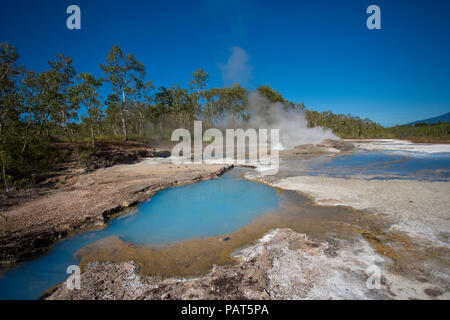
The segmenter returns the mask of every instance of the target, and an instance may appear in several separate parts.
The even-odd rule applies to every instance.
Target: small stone
[[[427,288],[424,291],[428,296],[435,297],[439,296],[444,292],[438,288]]]
[[[168,293],[166,293],[162,295],[161,298],[163,300],[165,300],[170,299],[171,295]]]

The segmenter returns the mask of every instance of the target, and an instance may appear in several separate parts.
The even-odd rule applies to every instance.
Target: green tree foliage
[[[16,130],[21,129],[17,127],[19,121],[20,111],[20,106],[21,104],[18,83],[21,72],[20,68],[17,64],[18,55],[14,47],[13,47],[8,44],[0,44],[0,164],[2,167],[2,176],[6,191],[8,191],[8,181],[6,171],[13,160],[11,155],[12,147],[9,143],[8,137],[17,135]]]
[[[76,124],[70,122],[77,119],[77,107],[73,104],[69,93],[75,73],[71,59],[62,55],[57,55],[54,61],[49,61],[49,70],[41,72],[26,71],[24,67],[17,65],[18,55],[13,47],[8,44],[0,44],[0,76],[1,80],[0,93],[0,158],[2,169],[2,176],[6,190],[8,190],[8,184],[27,184],[32,182],[32,173],[46,168],[52,164],[57,156],[49,147],[53,135],[59,136],[71,139]]]
[[[72,140],[73,130],[72,131],[69,123],[79,119],[77,112],[78,106],[73,101],[71,94],[70,95],[71,88],[74,84],[74,80],[76,73],[75,69],[72,65],[72,59],[59,53],[54,60],[48,62],[50,69],[42,74],[47,87],[45,91],[44,103],[47,105],[47,109],[51,120],[59,127],[63,135]]]
[[[91,133],[91,139],[92,145],[95,149],[95,132],[101,121],[103,117],[103,113],[100,107],[101,103],[99,99],[98,88],[102,86],[102,82],[96,79],[92,74],[86,73],[82,73],[77,76],[79,81],[77,85],[73,87],[70,93],[71,99],[75,104],[81,104],[85,106],[87,110],[87,117],[82,118],[83,122],[87,122]]]
[[[122,123],[122,128],[125,141],[128,141],[128,135],[127,124],[125,118],[125,113],[128,100],[132,101],[141,94],[141,90],[145,89],[146,85],[144,84],[145,70],[144,65],[134,58],[133,54],[123,54],[122,50],[115,44],[108,53],[105,60],[104,64],[99,65],[106,76],[106,80],[110,83],[114,95],[121,98],[121,103],[119,108],[119,112]]]
[[[12,188],[33,182],[33,174],[53,166],[62,156],[53,151],[52,145],[54,141],[89,140],[91,145],[88,150],[94,150],[98,139],[134,139],[145,141],[169,139],[172,131],[181,127],[191,129],[195,120],[202,120],[205,128],[226,126],[241,127],[251,124],[252,117],[264,117],[268,124],[275,106],[304,112],[310,127],[320,126],[329,129],[342,138],[398,138],[424,140],[434,138],[450,140],[450,123],[405,125],[386,128],[370,120],[343,114],[334,114],[330,111],[320,112],[310,110],[301,103],[293,103],[284,99],[280,93],[267,85],[256,88],[259,107],[252,110],[255,94],[236,84],[230,87],[208,88],[209,76],[204,70],[198,69],[192,73],[186,88],[176,84],[169,87],[154,88],[150,81],[145,82],[145,67],[131,54],[124,54],[118,46],[113,46],[100,66],[106,78],[97,80],[91,73],[77,73],[69,57],[59,54],[53,60],[48,62],[48,69],[43,71],[28,70],[17,64],[19,55],[11,44],[0,44],[0,159],[2,187],[7,191]],[[103,82],[109,83],[110,91],[103,100],[98,93]],[[82,109],[81,122],[78,114]]]
[[[350,115],[334,114],[330,111],[321,112],[305,110],[309,126],[313,127],[320,126],[332,130],[337,135],[343,138],[375,138],[383,135],[385,129],[380,125],[368,119],[362,119]]]
[[[288,103],[288,101],[284,99],[280,93],[276,90],[272,89],[269,85],[262,85],[257,88],[257,92],[261,95],[265,97],[272,103],[280,102],[283,103]]]

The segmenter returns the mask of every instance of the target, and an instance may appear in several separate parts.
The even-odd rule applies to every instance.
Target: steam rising
[[[317,144],[326,139],[340,140],[337,136],[333,134],[331,130],[325,130],[320,127],[308,128],[308,122],[304,111],[300,108],[296,108],[289,104],[285,104],[281,102],[272,103],[265,97],[254,91],[249,94],[246,110],[250,119],[241,124],[237,123],[232,112],[225,114],[221,122],[223,127],[239,127],[243,125],[247,128],[262,129],[279,129],[280,139],[280,143],[272,148],[278,150],[290,149],[303,144]],[[246,85],[252,77],[252,72],[253,68],[249,63],[249,56],[244,49],[237,47],[231,47],[231,55],[226,63],[219,66],[222,71],[222,77],[224,85],[231,85],[237,83]]]
[[[295,108],[280,102],[272,103],[266,98],[262,96],[257,92],[250,92],[248,99],[250,114],[250,118],[247,122],[248,127],[256,128],[279,129],[280,135],[280,145],[274,147],[279,150],[290,149],[296,146],[304,144],[317,144],[326,139],[340,140],[337,136],[333,134],[331,130],[325,130],[321,127],[308,128],[308,122],[305,114],[303,110],[299,108]]]
[[[222,78],[224,85],[231,85],[235,83],[239,83],[244,85],[248,84],[248,82],[252,77],[252,73],[253,67],[248,63],[249,59],[249,55],[245,51],[245,50],[239,47],[230,47],[231,53],[232,53],[227,62],[223,65],[219,65],[222,72]]]

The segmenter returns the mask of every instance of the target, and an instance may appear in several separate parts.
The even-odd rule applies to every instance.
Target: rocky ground
[[[381,215],[392,223],[392,227],[406,232],[411,236],[416,236],[435,244],[450,248],[450,222],[449,217],[450,211],[450,182],[434,182],[407,180],[374,180],[334,178],[323,176],[298,176],[278,180],[271,177],[267,179],[270,184],[281,189],[299,191],[312,197],[317,203],[325,205],[343,205]]]
[[[450,288],[450,200],[448,196],[450,189],[450,181],[429,181],[396,179],[372,180],[365,176],[359,175],[342,178],[319,175],[311,176],[303,174],[300,166],[290,154],[284,157],[290,160],[279,174],[274,176],[262,176],[251,173],[248,177],[284,190],[291,190],[307,196],[320,206],[343,206],[357,209],[361,214],[362,221],[368,219],[367,223],[356,222],[354,226],[361,229],[360,235],[368,241],[378,255],[393,264],[393,268],[385,265],[381,268],[387,282],[391,284],[388,291],[396,294],[384,296],[391,298],[406,298],[423,299],[427,295],[433,298],[433,292],[440,292],[439,298],[448,299]],[[448,145],[426,145],[394,140],[393,141],[375,140],[355,143],[359,148],[370,149],[374,146],[391,150],[405,149],[429,153],[440,152],[449,152]],[[348,247],[356,249],[355,243]],[[427,284],[432,288],[426,288]]]
[[[83,142],[60,142],[51,144],[50,151],[54,154],[58,154],[59,161],[53,167],[33,173],[33,178],[36,183],[33,187],[24,189],[12,190],[7,194],[3,190],[0,193],[0,210],[3,211],[13,206],[41,197],[64,187],[68,179],[91,172],[97,169],[111,167],[118,164],[131,164],[139,162],[144,158],[153,157],[170,157],[169,147],[165,145],[156,145],[150,146],[143,143],[131,141],[126,142],[110,141],[97,141],[95,149]]]
[[[342,282],[348,274],[342,273],[330,274],[330,268],[322,263],[328,260],[325,251],[328,245],[308,240],[306,235],[297,233],[289,229],[276,229],[267,234],[253,246],[236,252],[234,256],[240,259],[240,263],[233,266],[215,266],[207,275],[193,279],[169,279],[163,280],[153,277],[139,276],[138,268],[134,262],[126,262],[118,264],[105,263],[101,264],[97,263],[91,264],[88,270],[81,276],[81,290],[71,290],[64,284],[50,295],[49,299],[260,299],[351,298],[361,298],[366,296],[361,293],[369,290],[364,287],[364,280],[357,283],[355,289],[348,286],[349,290],[341,291],[335,283],[326,280],[330,277],[338,278]],[[357,276],[365,279],[363,267],[356,271],[347,270],[351,273],[362,273]]]
[[[312,156],[325,154],[329,154],[333,155],[342,152],[349,151],[354,149],[353,143],[343,140],[339,140],[325,139],[319,144],[308,144],[300,145],[288,150],[284,150],[280,151],[280,157],[289,157],[302,155],[303,156]]]
[[[53,299],[450,299],[450,291],[448,235],[449,182],[394,181],[375,181],[360,179],[344,179],[316,176],[262,176],[252,173],[248,177],[281,189],[297,191],[308,196],[320,206],[349,206],[360,210],[341,220],[332,218],[306,219],[296,221],[304,233],[294,231],[290,228],[277,228],[267,233],[254,244],[232,254],[238,261],[236,265],[214,266],[208,274],[194,278],[162,278],[143,275],[138,264],[132,261],[117,263],[91,263],[81,278],[81,290],[68,290],[64,283],[46,294],[46,298]],[[351,149],[347,142],[338,143],[327,142],[316,146],[302,146],[281,153],[281,157],[291,161],[299,156],[328,155]],[[328,224],[325,231],[319,227]],[[310,234],[315,240],[308,239]]]
[[[214,265],[210,271],[195,277],[161,277],[145,272],[140,264],[128,258],[124,259],[95,259],[88,262],[81,276],[81,290],[71,290],[63,283],[47,291],[42,298],[49,299],[450,299],[448,220],[448,182],[380,181],[284,175],[262,177],[255,173],[248,177],[281,189],[296,191],[308,196],[320,206],[292,204],[286,215],[271,215],[261,221],[260,229],[255,223],[226,237],[227,243],[218,238],[200,240],[203,248],[208,244],[221,248],[224,244],[243,239],[243,234],[254,232],[258,240],[233,252],[234,264]],[[8,213],[8,222],[13,221],[3,233],[2,252],[9,249],[13,258],[17,253],[7,244],[11,241],[25,250],[27,246],[44,250],[55,237],[67,234],[71,229],[105,223],[114,212],[132,204],[162,188],[177,184],[215,177],[228,169],[222,165],[174,165],[169,162],[147,160],[133,165],[119,165],[68,179],[63,189],[47,197],[28,202]],[[328,141],[316,146],[303,146],[281,153],[281,157],[291,161],[297,157],[320,155],[331,156],[352,148],[348,143]],[[42,229],[54,232],[41,246],[33,242],[35,235],[43,235]],[[24,230],[37,230],[35,234],[24,235]],[[81,209],[74,214],[73,207]],[[15,243],[14,234],[20,235]],[[120,243],[121,248],[127,248],[126,244]],[[263,234],[254,230],[266,230]]]
[[[21,261],[46,251],[53,242],[75,231],[104,224],[116,213],[148,197],[158,190],[176,185],[195,182],[201,179],[208,179],[221,175],[229,167],[222,165],[185,165],[179,166],[168,163],[157,163],[149,161],[143,161],[134,164],[117,165],[88,172],[84,169],[79,169],[79,174],[68,174],[59,176],[57,185],[41,196],[3,210],[1,211],[3,218],[0,227],[0,260],[3,265]],[[145,155],[152,155],[151,150],[146,153],[138,150],[139,155],[129,151],[124,152],[128,154],[135,154],[137,158],[130,156],[133,162]],[[102,162],[106,161],[103,155]]]
[[[139,273],[139,267],[132,261],[117,263],[91,263],[87,271],[82,274],[79,291],[68,289],[66,282],[47,292],[43,297],[51,300],[64,299],[177,299],[187,300],[192,299],[411,299],[450,298],[450,294],[442,287],[414,279],[409,279],[385,271],[390,260],[376,253],[372,247],[362,238],[354,240],[352,244],[329,242],[322,243],[309,240],[307,236],[285,228],[272,230],[261,238],[256,244],[232,254],[241,262],[232,266],[214,266],[210,272],[198,278],[180,279],[172,278],[164,280],[158,277],[144,276]]]

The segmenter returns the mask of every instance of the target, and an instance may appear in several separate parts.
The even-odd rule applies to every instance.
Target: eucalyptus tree
[[[250,114],[248,108],[247,109],[248,101],[247,97],[249,92],[238,84],[234,84],[226,90],[227,97],[229,102],[229,112],[231,115],[233,122],[243,122],[249,120]]]
[[[202,69],[197,69],[196,71],[191,73],[191,77],[192,77],[189,83],[189,88],[190,86],[191,91],[195,91],[199,96],[202,90],[204,90],[207,85],[209,81],[209,74]]]
[[[21,99],[18,86],[20,77],[22,72],[21,67],[17,65],[17,60],[19,56],[14,47],[7,43],[1,43],[0,46],[0,161],[2,168],[2,175],[6,190],[8,192],[8,187],[6,171],[7,167],[13,162],[12,152],[14,147],[12,143],[15,139],[11,139],[20,125],[20,111]]]
[[[40,132],[41,122],[42,105],[41,101],[42,95],[42,87],[39,81],[40,80],[37,73],[33,71],[26,71],[21,79],[21,83],[20,90],[21,88],[22,110],[23,114],[22,119],[24,123],[24,127],[22,131],[22,143],[21,154],[23,154],[30,143],[37,138]]]
[[[145,89],[147,85],[144,82],[145,74],[145,68],[143,64],[134,58],[133,54],[124,54],[120,48],[115,44],[108,53],[104,63],[100,65],[101,68],[106,75],[106,79],[111,85],[113,93],[117,97],[121,97],[121,104],[119,110],[122,123],[122,129],[125,141],[128,141],[128,134],[127,125],[125,117],[126,104],[129,99],[133,99],[141,90]]]
[[[50,116],[50,120],[55,124],[60,127],[64,135],[65,135],[72,141],[72,134],[69,123],[78,119],[77,108],[79,107],[75,104],[73,104],[73,100],[70,94],[76,74],[75,68],[73,67],[71,58],[62,54],[58,54],[54,60],[48,62],[50,69],[44,72],[43,76],[44,83],[42,85],[46,88],[44,105],[48,105]]]
[[[77,78],[79,81],[77,85],[76,85],[71,92],[72,98],[76,104],[80,103],[86,107],[88,116],[87,118],[91,133],[91,139],[92,145],[95,149],[95,128],[102,119],[103,113],[100,107],[101,105],[98,89],[102,86],[102,82],[89,73],[82,73],[77,76]]]
[[[159,129],[159,133],[161,136],[164,135],[164,128],[167,128],[168,123],[170,119],[169,118],[171,114],[174,110],[174,98],[172,90],[164,87],[160,87],[157,92],[153,95],[154,106],[152,114],[152,123],[155,127],[157,125]]]
[[[172,85],[171,90],[173,97],[173,115],[175,118],[176,127],[179,128],[181,127],[188,128],[192,125],[194,120],[196,119],[196,115],[198,111],[198,107],[186,88],[183,88],[178,85]]]
[[[227,102],[225,98],[225,88],[211,88],[204,93],[205,100],[207,101],[206,104],[207,105],[206,110],[207,116],[209,117],[209,121],[211,126],[221,120],[223,116],[226,112],[227,106]]]
[[[201,100],[203,98],[203,94],[207,85],[209,81],[209,74],[201,69],[197,69],[196,71],[191,73],[191,79],[189,82],[190,96],[191,100],[194,105],[196,113],[200,114],[205,112],[204,108],[207,106],[205,104],[202,109]]]
[[[119,136],[121,130],[122,124],[120,116],[120,99],[117,95],[113,94],[109,94],[104,104],[106,105],[105,113],[105,117],[103,121],[106,128],[109,134],[115,137]]]
[[[0,46],[0,135],[6,135],[9,127],[14,127],[19,120],[21,100],[19,84],[21,76],[23,73],[23,68],[16,64],[19,56],[15,48],[8,43],[1,43]]]
[[[217,95],[213,87],[212,89],[206,90],[203,92],[202,96],[205,102],[204,101],[203,112],[203,118],[206,123],[206,127],[208,128],[212,128],[215,120],[215,111],[214,109],[215,99],[217,99]]]
[[[237,84],[235,84],[228,88],[212,88],[204,92],[203,95],[205,102],[204,112],[205,116],[208,120],[210,126],[217,122],[227,120],[232,122],[230,124],[238,125],[237,122],[248,120],[249,114],[247,108],[248,101],[247,97],[248,93],[246,89]]]

